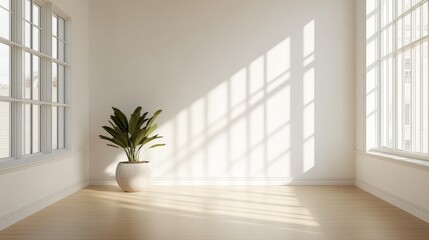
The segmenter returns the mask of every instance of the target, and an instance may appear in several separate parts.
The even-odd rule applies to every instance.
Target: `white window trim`
[[[70,17],[49,2],[42,0],[32,0],[36,3],[41,6],[40,13],[40,27],[43,29],[40,34],[40,52],[32,49],[25,46],[24,37],[24,0],[11,0],[11,28],[10,39],[0,38],[0,43],[10,46],[11,61],[10,78],[10,96],[0,96],[0,101],[11,103],[11,117],[10,152],[11,156],[6,158],[0,158],[0,170],[5,167],[15,167],[24,164],[50,159],[55,156],[66,156],[70,155],[71,143],[71,100],[70,96],[71,86],[71,79],[70,34],[71,30],[70,21]],[[40,152],[32,154],[23,155],[22,112],[22,104],[26,103],[38,104],[40,107]],[[22,95],[22,81],[24,69],[24,53],[27,52],[40,57],[40,91],[39,100],[24,99]],[[66,34],[65,57],[64,61],[52,57],[52,20],[53,12],[65,20],[65,30]],[[64,121],[64,148],[52,150],[52,126],[51,121],[52,117],[52,106],[64,107],[65,114]],[[64,103],[51,102],[52,96],[51,91],[52,87],[52,63],[62,64],[65,69]]]
[[[367,119],[366,114],[368,113],[367,108],[367,99],[366,95],[367,87],[367,61],[366,63],[367,55],[367,35],[367,29],[366,25],[367,21],[366,11],[366,0],[363,0],[363,9],[362,13],[363,27],[362,41],[364,44],[363,51],[363,72],[364,70],[363,79],[363,95],[364,93],[363,104],[364,109],[363,122],[364,132],[363,136],[365,153],[373,155],[380,155],[384,158],[393,159],[400,158],[399,162],[400,161],[409,161],[413,162],[423,160],[424,162],[429,161],[429,154],[422,154],[383,147],[381,147],[381,139],[382,135],[381,131],[381,108],[380,93],[378,93],[377,108],[378,122],[377,131],[377,147],[368,149],[367,136]],[[395,51],[402,51],[411,48],[416,44],[428,39],[429,35],[428,35],[418,40],[405,45]],[[427,1],[423,1],[418,3],[400,15],[396,19],[406,15],[411,12],[416,8],[423,5]],[[381,58],[379,57],[380,55],[378,52],[377,56],[377,65],[381,66],[380,65],[381,60],[395,53],[393,52]],[[388,27],[398,20],[394,20],[382,28],[377,29],[377,32],[381,32],[381,30]],[[379,76],[377,83],[380,87],[381,79]],[[379,44],[378,51],[381,51]],[[429,2],[428,4],[428,14],[429,12]],[[380,18],[378,18],[377,22],[380,22]],[[378,15],[380,17],[380,11]],[[429,68],[429,63],[427,67]],[[395,138],[395,143],[397,140]],[[381,91],[380,89],[377,91]]]

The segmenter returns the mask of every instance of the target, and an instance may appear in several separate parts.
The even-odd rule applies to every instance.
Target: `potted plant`
[[[147,148],[145,146],[154,140],[162,137],[157,134],[150,136],[159,125],[153,123],[157,117],[162,111],[160,110],[156,111],[151,118],[148,117],[148,112],[141,114],[142,107],[138,106],[131,115],[129,121],[127,118],[119,109],[113,107],[114,114],[110,116],[111,121],[109,121],[111,126],[104,126],[102,127],[110,136],[99,135],[100,138],[109,141],[108,146],[120,149],[124,151],[128,159],[128,161],[118,163],[115,176],[118,184],[123,190],[129,192],[142,191],[149,185],[152,172],[152,169],[149,161],[144,161],[140,159],[141,150],[145,147],[146,150],[152,148],[163,146],[166,144],[154,144]]]

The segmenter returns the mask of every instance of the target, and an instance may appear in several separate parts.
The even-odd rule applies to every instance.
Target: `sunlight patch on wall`
[[[376,35],[378,13],[377,2],[376,0],[368,0],[366,3],[366,90],[365,88],[366,96],[366,150],[370,149],[377,146],[378,138],[378,117],[377,113],[378,109],[378,99],[379,95],[378,90],[378,77],[379,71],[376,60],[379,47],[377,41],[377,33]]]
[[[193,102],[189,107],[184,109],[169,121],[161,126],[159,132],[165,136],[166,148],[157,152],[155,157],[149,151],[146,155],[160,160],[153,161],[156,177],[168,176],[187,177],[253,177],[282,176],[290,170],[290,162],[291,132],[290,128],[291,112],[291,87],[289,82],[291,74],[291,39],[288,37],[235,73],[231,77],[212,89],[205,95]]]
[[[313,20],[303,27],[303,65],[305,70],[303,77],[303,173],[307,172],[315,166],[315,93],[315,72],[314,68],[315,50],[315,22]]]

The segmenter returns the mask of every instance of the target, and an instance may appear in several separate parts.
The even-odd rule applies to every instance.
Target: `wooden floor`
[[[271,187],[262,186],[242,187],[202,187],[152,186],[148,191],[140,193],[126,193],[113,186],[92,186],[70,196],[0,232],[0,239],[29,239],[33,240],[64,239],[133,239],[156,240],[209,240],[213,239],[226,240],[231,239],[254,240],[297,239],[302,240],[317,239],[396,240],[429,239],[429,224],[355,187],[349,186],[321,186]]]

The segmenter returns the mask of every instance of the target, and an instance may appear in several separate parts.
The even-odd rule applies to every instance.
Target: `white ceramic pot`
[[[121,162],[117,164],[116,173],[116,180],[118,184],[124,191],[131,192],[136,192],[141,191],[145,189],[149,186],[151,178],[152,172],[151,164],[148,162],[128,163],[130,162]]]

